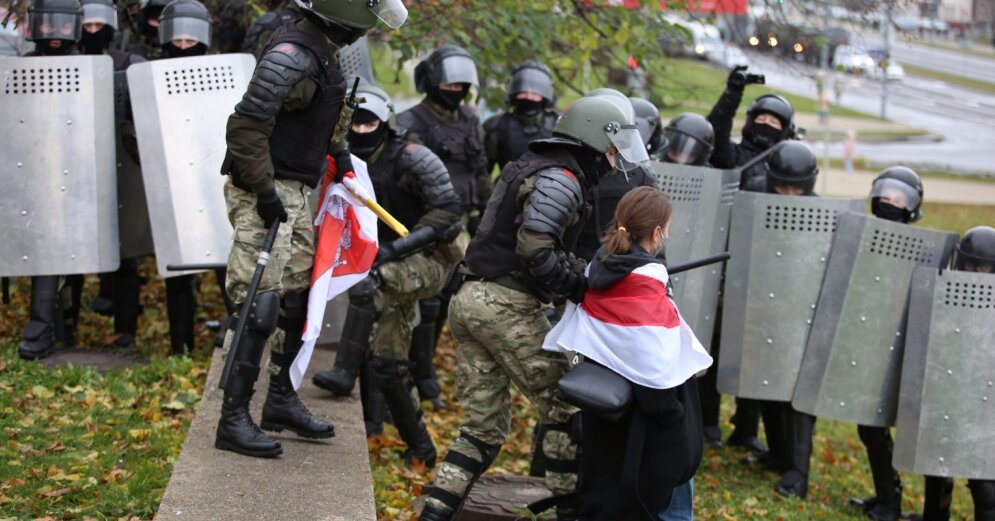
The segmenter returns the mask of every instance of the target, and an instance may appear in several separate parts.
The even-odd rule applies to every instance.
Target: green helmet
[[[629,118],[630,120],[635,121],[635,111],[629,97],[617,90],[609,88],[597,88],[586,94],[585,97],[596,96],[604,96],[622,109]]]
[[[310,13],[328,22],[342,25],[352,29],[367,30],[375,26],[378,19],[382,21],[390,28],[397,29],[403,25],[407,17],[407,10],[401,0],[295,0],[296,5],[305,12]]]
[[[583,97],[570,105],[558,120],[553,130],[553,134],[571,138],[600,153],[607,153],[613,146],[618,152],[616,167],[624,171],[630,171],[649,159],[633,116],[628,114],[609,96],[596,96]],[[627,98],[625,102],[631,108]]]

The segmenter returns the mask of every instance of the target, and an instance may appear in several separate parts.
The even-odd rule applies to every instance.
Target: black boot
[[[182,354],[186,350],[191,353],[194,348],[194,330],[196,306],[195,286],[195,275],[182,275],[174,277],[166,278],[167,311],[169,326],[169,332],[172,354]]]
[[[315,439],[330,438],[334,436],[334,427],[329,423],[314,417],[303,404],[292,386],[290,375],[290,367],[302,345],[301,337],[305,323],[307,294],[303,292],[288,292],[283,299],[283,315],[280,321],[280,326],[286,333],[282,353],[271,353],[271,361],[280,368],[278,374],[271,376],[266,401],[264,405],[260,426],[265,430],[278,432],[287,429],[303,437]]]
[[[254,457],[274,457],[282,454],[282,448],[279,442],[265,435],[253,421],[248,409],[254,386],[260,370],[259,364],[267,339],[275,328],[279,310],[279,296],[272,291],[257,296],[252,312],[249,316],[238,346],[234,346],[228,355],[234,357],[231,374],[224,391],[222,410],[216,433],[215,447]]]
[[[91,311],[104,316],[111,316],[114,311],[115,274],[109,272],[99,274],[99,289],[98,294],[90,306]]]
[[[38,276],[31,279],[30,321],[24,331],[23,340],[18,349],[21,359],[32,360],[48,357],[53,351],[55,346],[56,316],[58,311],[59,287],[59,281],[57,276]]]
[[[314,385],[331,392],[336,396],[349,396],[354,388],[356,379],[369,349],[369,340],[377,315],[374,300],[376,281],[371,276],[349,289],[349,303],[347,314],[338,348],[334,367],[327,371],[317,373],[313,378]]]
[[[792,449],[790,469],[782,475],[778,485],[777,492],[785,496],[794,496],[803,499],[807,497],[808,480],[812,447],[812,440],[815,421],[815,417],[810,415],[792,410],[790,404],[786,404],[789,438]]]
[[[77,330],[81,309],[82,293],[84,282],[84,275],[67,275],[65,279],[64,285],[60,293],[60,307],[62,311],[62,326],[56,329],[56,338],[67,347],[75,347]]]
[[[736,426],[727,440],[726,445],[734,447],[742,447],[747,449],[757,457],[766,450],[757,436],[760,417],[760,409],[758,401],[744,398],[736,398],[736,409],[732,421]]]
[[[409,351],[409,359],[413,364],[412,375],[417,386],[421,401],[430,401],[435,409],[444,409],[446,405],[440,398],[441,388],[439,384],[434,365],[434,356],[437,338],[436,337],[437,323],[440,313],[441,297],[432,297],[418,302],[421,319],[420,323],[414,328]]]
[[[434,467],[437,456],[436,448],[423,422],[420,404],[413,394],[414,388],[406,361],[375,357],[371,361],[371,371],[389,409],[396,427],[402,440],[407,444],[408,448],[404,455],[405,462],[410,462],[416,458],[424,463],[427,469]]]
[[[975,521],[995,521],[995,480],[969,480],[968,484],[974,504],[975,514]]]
[[[950,510],[954,488],[954,481],[952,478],[929,476],[925,476],[923,521],[949,521],[950,517]]]
[[[867,449],[869,465],[871,470],[876,494],[876,500],[874,506],[866,513],[867,517],[876,521],[895,521],[900,517],[901,508],[902,485],[898,474],[892,466],[893,444],[888,428],[858,425],[858,434]]]
[[[452,444],[439,470],[441,474],[446,466],[445,472],[459,472],[470,476],[470,479],[463,490],[451,488],[453,482],[439,481],[437,472],[436,481],[429,490],[419,521],[453,521],[460,512],[475,483],[491,464],[497,456],[501,447],[487,444],[473,436],[461,431],[460,438],[467,441],[471,445],[475,447],[477,454],[460,452],[458,443]]]
[[[133,347],[137,329],[138,316],[141,314],[140,295],[141,280],[138,270],[140,262],[137,258],[121,259],[121,265],[118,271],[108,277],[114,281],[111,283],[113,300],[114,330],[119,336],[119,342],[114,343],[119,346],[126,347],[129,336]],[[103,288],[104,280],[102,276],[101,283]]]
[[[374,381],[371,371],[369,360],[363,364],[359,378],[361,399],[363,410],[364,423],[367,436],[371,436],[383,434],[384,430],[384,422],[385,404],[383,395]]]

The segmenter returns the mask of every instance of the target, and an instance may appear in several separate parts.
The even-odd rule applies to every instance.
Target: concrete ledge
[[[329,368],[334,360],[334,350],[317,348],[299,394],[312,413],[335,424],[336,436],[328,440],[306,440],[286,431],[276,434],[283,447],[283,455],[275,459],[252,458],[214,448],[215,430],[220,414],[222,394],[217,385],[223,366],[219,350],[215,350],[204,393],[156,516],[157,520],[273,519],[339,521],[376,520],[371,471],[359,398],[330,399],[330,394],[313,386],[311,377],[315,372]],[[258,423],[266,390],[267,376],[260,376],[252,406],[253,417]]]

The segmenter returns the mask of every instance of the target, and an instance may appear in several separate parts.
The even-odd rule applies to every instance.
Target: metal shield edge
[[[899,471],[915,471],[914,464],[919,435],[919,424],[929,338],[929,333],[937,273],[936,269],[924,266],[917,266],[913,274],[909,305],[907,334],[903,356],[902,371],[899,392],[899,402],[896,420],[896,434],[893,453],[893,466]]]

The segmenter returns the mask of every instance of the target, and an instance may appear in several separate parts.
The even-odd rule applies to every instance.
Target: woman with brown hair
[[[712,359],[698,341],[667,294],[668,271],[656,256],[668,234],[672,206],[665,193],[653,187],[639,187],[627,193],[619,202],[613,222],[587,272],[587,289],[580,305],[570,304],[561,322],[545,338],[543,349],[582,354],[587,361],[606,367],[629,381],[634,392],[631,406],[619,421],[610,421],[582,411],[582,452],[579,491],[582,520],[669,519],[677,512],[668,512],[675,489],[691,480],[700,462],[702,450],[702,425],[694,375],[712,364]],[[690,501],[685,505],[682,518],[690,518]]]

